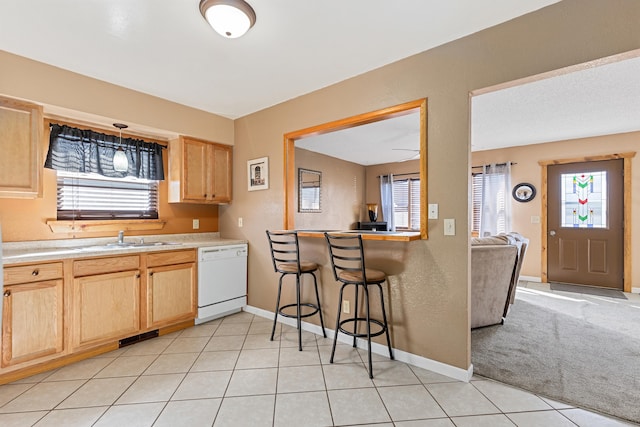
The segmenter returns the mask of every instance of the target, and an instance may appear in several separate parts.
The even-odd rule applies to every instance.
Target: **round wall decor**
[[[519,202],[528,202],[534,199],[536,193],[536,189],[532,184],[528,183],[520,183],[515,185],[512,192],[512,195],[515,200]]]

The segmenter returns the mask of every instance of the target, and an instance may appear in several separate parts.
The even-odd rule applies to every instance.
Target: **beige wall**
[[[429,203],[439,203],[440,219],[429,221],[429,240],[407,243],[370,242],[369,252],[377,265],[385,268],[393,275],[390,292],[393,315],[393,344],[399,349],[464,369],[470,365],[469,302],[468,192],[470,159],[469,128],[469,93],[473,90],[638,48],[640,44],[640,2],[633,0],[567,0],[506,23],[242,118],[235,121],[235,141],[234,204],[220,208],[220,224],[223,237],[245,237],[250,241],[249,276],[249,304],[273,312],[277,279],[273,272],[263,230],[281,228],[284,222],[283,135],[290,132],[421,98],[428,97],[428,181]],[[246,160],[268,155],[270,162],[270,189],[263,191],[246,192]],[[323,267],[322,284],[323,307],[329,320],[335,315],[337,293],[332,279]],[[321,239],[307,243],[309,254],[326,266],[326,254]],[[443,237],[443,218],[455,218],[458,234],[453,237]],[[237,228],[237,217],[244,217],[244,228]]]
[[[530,239],[530,247],[525,258],[522,275],[541,278],[541,225],[530,222],[532,216],[544,216],[541,205],[541,167],[537,162],[551,160],[574,159],[589,156],[638,151],[640,147],[640,132],[629,133],[524,146],[504,149],[472,152],[472,165],[480,165],[495,162],[517,162],[512,168],[512,185],[522,182],[529,182],[538,189],[538,195],[531,202],[519,203],[512,200],[513,230],[521,233]],[[631,224],[640,224],[640,155],[632,158],[632,192],[633,202]],[[632,264],[640,265],[640,251],[634,247],[634,242],[640,241],[640,227],[633,227],[631,243],[632,251]],[[637,287],[640,282],[640,268],[632,271],[632,286]]]
[[[296,204],[294,220],[297,229],[321,229],[326,230],[355,228],[355,222],[359,221],[360,216],[363,209],[365,185],[365,168],[360,165],[302,149],[296,148],[295,152],[296,176],[299,168],[303,168],[322,172],[321,183],[321,208],[322,212],[316,213],[305,212],[301,213],[297,211],[297,199],[298,184],[296,181]]]
[[[130,126],[129,130],[145,132],[151,129],[153,135],[171,135],[184,134],[226,144],[234,144],[234,129],[232,120],[130,90],[0,51],[0,94],[31,101],[43,105],[45,113],[63,114],[69,119],[84,122],[98,120],[98,124],[124,122]],[[3,226],[3,241],[18,241],[91,237],[113,235],[113,232],[84,233],[53,233],[46,224],[46,220],[56,218],[56,174],[51,170],[43,169],[43,197],[38,199],[0,199],[0,222]],[[217,206],[178,204],[167,204],[167,187],[165,181],[160,184],[159,217],[167,222],[165,228],[159,231],[139,232],[134,234],[164,234],[193,232],[191,219],[200,218],[200,231],[219,231]],[[165,172],[168,173],[167,160],[165,156]],[[43,147],[48,145],[48,141],[43,140]]]

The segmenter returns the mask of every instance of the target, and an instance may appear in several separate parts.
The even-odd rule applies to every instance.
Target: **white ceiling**
[[[551,73],[543,78],[533,78],[530,82],[472,97],[472,151],[476,151],[628,132],[640,130],[640,50],[622,60],[609,58],[579,67],[577,71]]]
[[[351,128],[306,138],[296,141],[296,147],[305,149],[366,166],[419,159],[420,112],[409,114]]]
[[[0,49],[85,75],[230,118],[237,118],[366,72],[557,2],[559,0],[446,0],[321,0],[248,0],[257,15],[256,24],[244,37],[226,40],[211,29],[199,12],[199,0],[1,0],[0,5]]]

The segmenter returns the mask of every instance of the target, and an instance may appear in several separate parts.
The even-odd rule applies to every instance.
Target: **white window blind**
[[[472,232],[479,233],[480,229],[482,207],[483,177],[481,173],[472,174]]]
[[[106,178],[98,175],[74,173],[58,171],[57,186],[57,218],[60,220],[77,219],[75,220],[92,219],[158,219],[158,186],[157,181],[144,180],[133,178]]]
[[[406,179],[394,180],[393,186],[394,208],[394,220],[396,229],[403,229],[420,230],[420,180],[416,178]]]

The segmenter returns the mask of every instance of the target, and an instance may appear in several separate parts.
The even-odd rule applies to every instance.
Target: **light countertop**
[[[16,264],[57,260],[72,258],[79,258],[163,251],[248,243],[246,240],[236,239],[223,239],[219,237],[219,233],[188,233],[186,234],[152,235],[138,236],[125,236],[124,242],[139,244],[143,238],[145,246],[107,246],[107,244],[116,242],[117,238],[113,237],[101,238],[52,240],[20,242],[3,242],[2,259],[5,266]],[[164,244],[153,245],[158,242],[163,242]]]
[[[301,230],[297,230],[299,237],[324,238],[324,231],[341,234],[360,234],[363,240],[396,241],[405,241],[407,242],[421,239],[421,235],[420,232],[399,232],[360,230]]]

